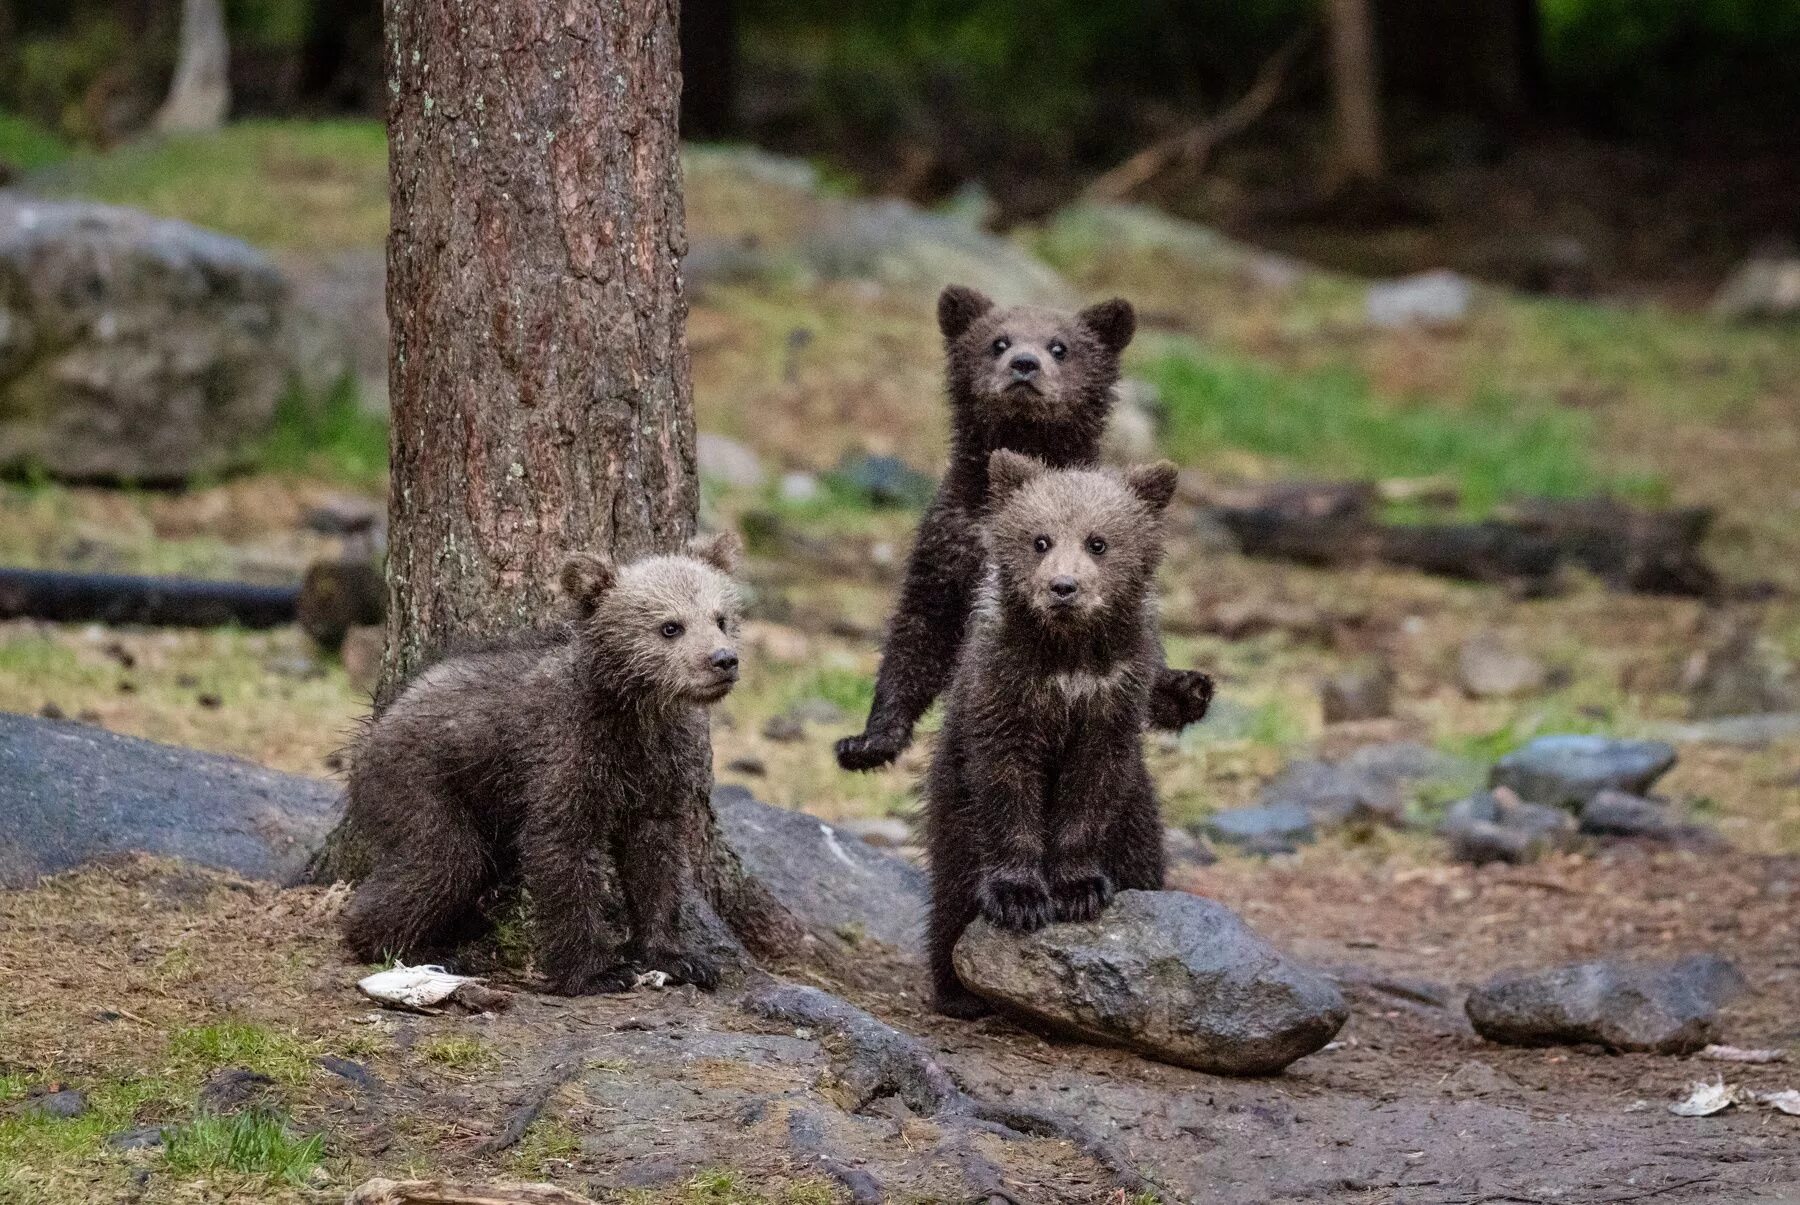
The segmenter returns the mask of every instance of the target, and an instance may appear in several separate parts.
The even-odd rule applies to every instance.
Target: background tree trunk
[[[721,140],[736,133],[736,85],[738,46],[736,0],[682,0],[680,18],[682,85],[681,129],[684,137],[695,140]]]
[[[1338,169],[1348,182],[1366,182],[1380,179],[1384,166],[1380,113],[1380,92],[1370,0],[1330,0],[1332,88],[1339,149]]]
[[[692,531],[698,500],[690,374],[679,266],[685,238],[676,134],[679,88],[676,13],[672,0],[622,6],[605,0],[483,0],[386,0],[385,22],[389,101],[391,219],[387,279],[392,407],[388,638],[378,699],[384,699],[446,643],[542,624],[557,609],[552,585],[570,548],[606,549],[623,558],[677,547]],[[742,874],[707,809],[693,856],[716,911],[759,947],[781,944],[783,913]],[[335,878],[363,870],[353,834],[339,832],[315,869]]]
[[[222,0],[183,0],[177,67],[166,100],[154,118],[154,128],[162,133],[207,132],[221,128],[230,106],[229,74],[229,46]]]

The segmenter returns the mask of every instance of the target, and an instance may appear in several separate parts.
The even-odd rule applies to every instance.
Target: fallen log
[[[234,624],[246,628],[269,628],[294,622],[301,593],[298,586],[268,586],[224,581],[8,568],[0,568],[0,619],[29,618],[60,622],[92,622],[182,627],[210,627]]]

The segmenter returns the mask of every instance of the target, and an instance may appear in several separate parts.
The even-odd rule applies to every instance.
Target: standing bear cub
[[[741,549],[733,534],[692,541],[686,555],[649,557],[619,567],[603,555],[575,554],[562,569],[561,586],[575,614],[566,632],[535,634],[438,663],[420,674],[370,724],[354,753],[347,791],[347,818],[376,851],[374,865],[345,912],[344,933],[355,955],[370,961],[443,945],[480,931],[479,901],[494,887],[522,881],[533,909],[536,960],[552,991],[568,994],[625,990],[649,968],[701,986],[714,986],[720,970],[710,959],[680,946],[679,917],[693,874],[682,858],[698,836],[685,830],[706,808],[712,779],[707,707],[728,694],[738,677],[737,633],[741,603],[732,578]]]
[[[958,981],[951,957],[957,940],[978,914],[1005,928],[1030,932],[1052,921],[1092,920],[1120,889],[1159,889],[1164,875],[1162,827],[1141,744],[1161,659],[1152,581],[1162,553],[1161,517],[1175,490],[1176,469],[1167,462],[1119,473],[1101,470],[1053,471],[1031,458],[1000,450],[991,456],[991,514],[984,529],[987,567],[949,693],[945,722],[926,778],[927,838],[932,888],[929,942],[935,1008],[951,1016],[980,1016],[988,1007]]]
[[[835,753],[844,770],[873,770],[891,762],[909,745],[915,724],[949,681],[982,571],[980,525],[989,501],[989,456],[1000,448],[1032,456],[1054,469],[1095,466],[1119,375],[1120,357],[1136,331],[1135,311],[1123,298],[1106,301],[1072,314],[1034,307],[999,307],[977,290],[951,285],[939,296],[938,321],[946,346],[952,448],[946,472],[919,528],[883,651],[871,710],[862,733],[839,740]],[[1213,683],[1203,672],[1162,670],[1161,661],[1149,719],[1158,728],[1174,730],[1204,717]]]

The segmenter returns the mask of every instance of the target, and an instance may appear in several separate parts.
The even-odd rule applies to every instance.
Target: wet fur
[[[415,677],[371,723],[353,755],[347,791],[347,817],[377,855],[342,920],[347,945],[363,960],[415,956],[477,935],[487,926],[478,905],[495,888],[522,882],[532,898],[536,963],[553,991],[570,994],[628,988],[642,969],[657,969],[705,987],[716,983],[719,967],[702,955],[678,947],[678,918],[693,875],[681,859],[700,837],[688,830],[711,790],[711,751],[706,708],[735,681],[735,636],[740,603],[729,573],[737,556],[734,536],[694,543],[691,556],[653,557],[617,569],[603,557],[579,554],[566,565],[562,581],[575,615],[564,627],[521,635],[443,660]],[[660,626],[673,620],[684,624],[680,638],[665,638]]]
[[[1056,472],[1005,451],[995,453],[995,511],[984,532],[988,564],[948,695],[945,721],[926,780],[927,838],[932,883],[929,952],[935,1008],[952,1016],[980,1016],[988,1007],[957,980],[951,957],[956,941],[978,915],[1009,929],[1030,931],[1050,922],[1092,920],[1120,889],[1158,889],[1164,879],[1160,813],[1141,747],[1161,662],[1152,583],[1161,551],[1160,517],[1174,489],[1174,467],[1165,464],[1122,474],[1099,470]],[[1107,541],[1100,554],[1085,553],[1083,544],[1096,533]],[[1072,598],[1058,599],[1052,592],[1054,582],[1077,587]],[[1049,552],[1036,551],[1040,534],[1055,538]]]
[[[999,308],[977,291],[952,285],[939,298],[938,319],[945,342],[952,432],[949,465],[917,533],[883,650],[872,707],[863,733],[840,740],[835,751],[843,769],[868,771],[890,763],[909,745],[915,723],[948,684],[983,571],[979,528],[988,502],[988,460],[997,448],[1023,453],[1057,469],[1096,465],[1119,374],[1119,357],[1135,332],[1135,315],[1130,304],[1117,298],[1071,314],[1033,307]],[[1211,679],[1198,672],[1160,670],[1149,721],[1172,731],[1203,717],[1212,694]],[[1005,368],[1021,350],[1037,355],[1043,370],[1034,391],[1014,386]],[[1059,361],[1048,350],[1053,341],[1067,348]],[[1008,350],[996,355],[993,342],[1004,336]]]

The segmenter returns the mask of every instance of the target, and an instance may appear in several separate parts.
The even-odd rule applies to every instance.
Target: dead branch
[[[1163,173],[1179,165],[1197,171],[1203,169],[1216,146],[1247,129],[1268,112],[1281,93],[1288,70],[1310,41],[1312,30],[1303,27],[1262,64],[1249,89],[1236,102],[1212,118],[1148,146],[1094,180],[1084,193],[1091,200],[1123,200]]]
[[[233,624],[249,628],[268,628],[294,622],[300,593],[297,588],[178,578],[0,568],[0,619],[30,618],[54,621],[189,627],[206,627]]]
[[[878,1098],[894,1094],[918,1115],[979,1127],[1010,1138],[1037,1137],[1067,1141],[1110,1172],[1117,1186],[1134,1193],[1159,1189],[1155,1182],[1136,1168],[1116,1146],[1069,1119],[1020,1105],[989,1102],[965,1092],[948,1072],[917,1041],[840,998],[814,987],[776,983],[746,997],[744,1007],[755,1015],[793,1025],[814,1028],[830,1035],[836,1077],[851,1098],[853,1111],[861,1111]]]
[[[395,1181],[376,1177],[353,1189],[346,1201],[346,1205],[595,1205],[590,1198],[549,1184],[539,1183],[515,1185],[465,1184],[442,1181]]]

